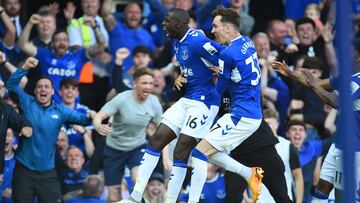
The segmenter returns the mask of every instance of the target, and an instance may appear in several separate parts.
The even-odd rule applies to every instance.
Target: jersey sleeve
[[[217,66],[218,66],[219,58],[222,48],[223,50],[222,46],[213,41],[208,39],[204,37],[199,43],[200,44],[194,43],[193,46],[195,49],[199,54],[199,56],[210,62],[212,65]]]

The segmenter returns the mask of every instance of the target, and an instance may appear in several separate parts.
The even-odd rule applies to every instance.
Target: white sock
[[[166,203],[176,203],[178,197],[181,190],[182,185],[186,175],[187,169],[187,162],[180,161],[176,160],[173,161],[173,166],[168,185],[166,196]]]
[[[149,146],[148,145],[145,152],[141,163],[138,170],[136,182],[133,190],[130,196],[135,200],[137,201],[141,201],[143,194],[149,179],[151,175],[159,160],[159,159],[161,152]]]
[[[192,174],[191,179],[188,202],[191,203],[195,202],[199,202],[202,190],[206,180],[207,176],[207,169],[208,167],[207,156],[203,154],[203,153],[196,149],[195,148],[192,152],[192,158],[193,170]]]
[[[245,180],[247,180],[251,177],[252,173],[251,168],[244,165],[238,162],[225,153],[223,152],[219,152],[209,157],[209,162],[210,162],[218,166],[223,168],[228,171],[241,175]]]

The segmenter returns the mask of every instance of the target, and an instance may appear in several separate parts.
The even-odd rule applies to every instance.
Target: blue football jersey
[[[190,28],[181,40],[176,40],[174,45],[175,49],[176,58],[180,66],[181,71],[188,82],[184,85],[185,91],[184,98],[201,101],[208,105],[220,105],[220,96],[217,92],[214,84],[212,83],[213,73],[210,68],[214,66],[218,66],[218,64],[220,53],[223,48],[224,47],[207,38],[202,32]]]
[[[56,56],[53,52],[43,48],[38,48],[37,54],[35,56],[39,61],[39,66],[42,74],[48,76],[53,81],[54,87],[55,92],[53,98],[57,102],[61,102],[61,97],[59,92],[60,90],[60,81],[65,78],[74,78],[79,81],[81,71],[84,64],[89,61],[88,57],[86,55],[86,49],[80,49],[74,52],[69,51],[64,55],[60,57]]]
[[[229,89],[231,98],[231,114],[237,118],[245,117],[255,119],[262,119],[261,98],[260,90],[261,88],[261,84],[260,77],[261,73],[254,43],[248,37],[240,36],[230,42],[230,45],[221,52],[219,63],[219,77],[218,86],[224,86],[224,88],[218,88],[221,93],[226,87]]]
[[[351,84],[350,82],[351,91],[353,102],[353,107],[355,114],[356,126],[357,124],[356,133],[356,151],[360,151],[360,73],[356,73],[350,78]],[[335,146],[340,149],[344,149],[342,138],[342,136],[336,136],[335,141]],[[330,83],[335,89],[339,90],[339,79],[337,76],[336,78],[332,78],[330,79]]]

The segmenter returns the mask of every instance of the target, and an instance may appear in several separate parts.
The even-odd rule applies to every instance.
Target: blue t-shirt
[[[12,201],[11,195],[10,198],[6,198],[2,197],[2,195],[5,189],[10,188],[8,189],[12,189],[12,182],[13,174],[16,162],[14,156],[13,156],[9,158],[6,158],[4,168],[3,181],[0,186],[0,202],[5,203],[11,203]]]
[[[261,96],[260,91],[261,87],[260,74],[260,69],[254,43],[247,36],[240,36],[230,42],[232,43],[221,52],[219,64],[219,71],[218,90],[221,94],[227,86],[229,88],[231,99],[231,113],[235,118],[240,119],[241,117],[245,117],[255,119],[262,119]]]
[[[74,78],[79,81],[81,70],[84,64],[89,61],[88,57],[86,55],[86,49],[80,49],[74,52],[69,51],[64,55],[60,57],[56,56],[53,52],[43,48],[38,48],[35,56],[39,61],[39,65],[42,76],[43,75],[50,77],[54,84],[54,88],[55,92],[53,98],[57,102],[61,102],[61,97],[59,92],[60,90],[60,81],[65,78]]]
[[[360,151],[360,73],[356,73],[350,78],[351,82],[350,84],[353,103],[353,107],[355,114],[355,119],[357,128],[356,129],[356,138],[355,136],[356,142],[356,151]],[[339,136],[335,136],[335,146],[339,149],[344,149],[343,136],[343,135]],[[330,78],[330,82],[331,86],[338,90],[339,90],[339,77],[334,77],[336,78]]]
[[[83,135],[73,129],[74,124],[67,124],[65,125],[67,136],[68,134],[69,145],[72,145],[76,146],[81,149],[82,152],[85,153],[85,145]],[[76,111],[82,114],[87,114],[90,110],[87,106],[77,103],[76,102],[74,109]],[[94,129],[92,125],[88,125],[90,126],[86,126],[86,129],[90,130]]]
[[[130,55],[124,60],[123,67],[123,72],[127,72],[128,70],[132,65],[133,55],[132,57],[132,52],[135,47],[141,45],[147,47],[151,52],[155,50],[155,48],[156,48],[151,35],[150,36],[149,32],[142,28],[132,29],[127,26],[123,23],[117,23],[113,30],[109,33],[110,40],[109,41],[110,52],[114,59],[115,59],[115,54],[117,50],[118,49],[124,47],[130,50]]]
[[[215,177],[211,180],[206,181],[202,190],[200,198],[199,203],[226,203],[226,195],[225,180],[223,174],[217,173]],[[179,200],[182,202],[187,202],[189,197],[189,190],[186,190],[182,195],[181,193]]]
[[[202,32],[190,28],[181,40],[176,40],[174,45],[175,49],[176,58],[180,66],[181,71],[188,82],[184,85],[185,91],[184,99],[185,98],[203,102],[208,106],[213,105],[219,106],[220,102],[220,96],[217,92],[214,84],[212,83],[213,73],[210,68],[214,66],[218,66],[219,54],[224,47],[207,38]]]

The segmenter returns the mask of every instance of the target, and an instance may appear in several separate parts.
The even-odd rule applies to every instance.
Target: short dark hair
[[[221,16],[221,22],[225,23],[229,23],[233,25],[238,29],[240,28],[240,17],[239,12],[231,8],[226,8],[222,6],[220,7],[218,7],[212,14],[214,19],[217,16]]]
[[[172,17],[183,24],[187,25],[190,21],[190,17],[187,11],[183,9],[177,8],[173,8],[175,9],[171,9],[170,12]]]
[[[143,68],[139,68],[135,70],[133,77],[134,81],[138,80],[141,76],[145,75],[149,75],[153,77],[154,75],[153,76],[153,72],[150,68],[146,67],[141,67]]]
[[[133,49],[133,53],[132,55],[134,56],[138,53],[142,53],[149,54],[150,56],[150,51],[147,47],[140,45],[138,46],[137,46]]]
[[[310,23],[315,30],[316,27],[315,23],[311,18],[305,17],[303,17],[296,21],[296,27],[295,25],[296,31],[300,25],[309,23],[309,25]]]
[[[55,36],[61,33],[64,33],[68,35],[66,29],[62,28],[58,28],[60,29],[57,29],[54,33],[52,37],[52,41],[53,40]]]
[[[322,70],[323,66],[323,64],[320,58],[316,57],[305,57],[304,60],[302,67],[302,68],[309,69],[315,69]]]
[[[37,84],[39,80],[40,82],[41,79],[45,79],[50,81],[51,83],[52,88],[54,88],[54,84],[52,79],[48,76],[44,75],[40,75],[42,76],[38,77],[35,84]]]
[[[62,87],[67,87],[71,86],[75,87],[79,87],[79,83],[78,80],[77,80],[74,78],[65,78],[61,80],[60,83],[60,89],[64,88]]]
[[[304,121],[298,120],[289,120],[287,123],[286,128],[287,132],[292,126],[297,125],[303,126],[306,131],[306,126]]]

